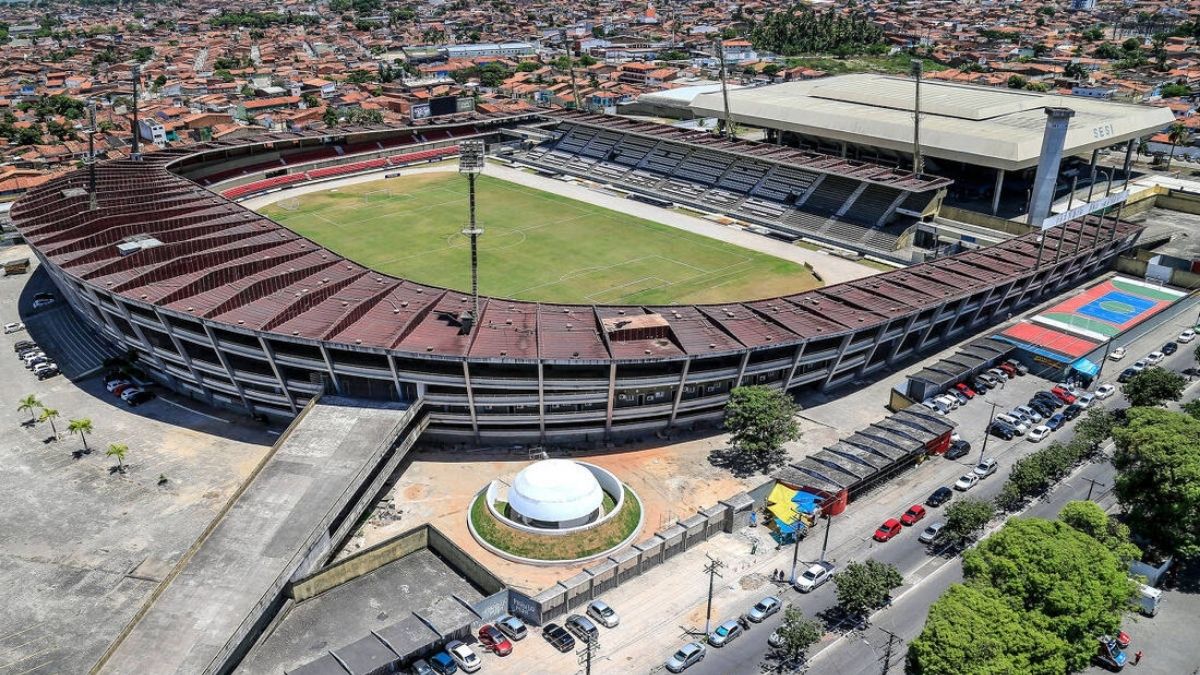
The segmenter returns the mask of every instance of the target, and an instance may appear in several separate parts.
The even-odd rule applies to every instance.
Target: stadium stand
[[[514,158],[539,168],[600,180],[670,202],[677,202],[742,218],[796,236],[807,235],[868,253],[894,254],[918,219],[930,213],[950,181],[934,177],[918,177],[883,166],[784,147],[720,139],[704,132],[573,111],[555,112],[560,124],[551,139]]]
[[[284,175],[236,186],[222,191],[223,196],[230,199],[238,199],[285,187],[302,181],[325,179],[381,169],[387,167],[401,166],[442,159],[457,154],[459,146],[450,146],[409,153],[316,169],[298,173]]]

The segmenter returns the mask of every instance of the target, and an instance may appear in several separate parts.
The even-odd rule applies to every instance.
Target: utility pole
[[[1093,479],[1089,478],[1084,478],[1082,479],[1089,482],[1089,488],[1086,499],[1087,501],[1091,501],[1093,492],[1093,489],[1097,486],[1103,487],[1107,487],[1107,485]]]
[[[881,671],[882,675],[887,675],[889,672],[894,649],[899,643],[904,641],[894,633],[882,628],[878,628],[889,636],[888,642],[886,646],[884,655],[882,659],[883,665]]]
[[[999,405],[998,403],[989,401],[988,403],[992,406],[987,425],[985,428],[984,439],[981,448],[980,462],[981,460],[981,463],[984,458],[987,445],[990,435],[990,430],[995,414],[996,409]]]
[[[484,142],[480,140],[467,140],[460,143],[459,172],[467,176],[469,183],[469,224],[461,233],[470,238],[471,260],[472,298],[473,302],[469,316],[460,316],[461,332],[466,335],[471,332],[480,315],[479,303],[477,242],[484,230],[478,227],[476,221],[476,177],[483,169],[485,162],[485,149]]]
[[[736,134],[730,112],[727,82],[726,63],[722,37],[718,35],[714,42],[714,46],[716,54],[719,60],[720,70],[720,77],[724,111],[724,116],[723,125],[721,129],[723,135],[727,136],[730,140],[736,140]]]
[[[826,525],[820,560],[822,563],[826,562],[826,553],[828,545],[832,519],[832,513],[825,513],[824,516],[826,521]]]
[[[920,96],[920,90],[923,71],[923,60],[914,58],[911,62],[911,68],[915,83],[914,108],[913,147],[913,174],[919,177],[925,173],[920,141],[920,123],[921,119]]]
[[[707,605],[705,635],[709,634],[711,630],[711,621],[712,603],[715,578],[719,577],[723,578],[718,570],[724,567],[724,563],[706,554],[710,562],[706,565],[704,569],[709,575],[709,583]]]
[[[138,115],[138,87],[140,78],[141,70],[140,64],[135,64],[132,69],[133,87],[132,105],[133,107],[133,138],[131,156],[133,160],[138,161],[142,159],[140,151],[140,133]]]
[[[568,67],[571,85],[572,93],[575,109],[579,110],[581,107],[576,78],[574,64],[575,57],[568,41],[566,29],[562,28],[560,32],[563,42],[564,51],[568,60]]]
[[[598,638],[590,638],[577,653],[578,664],[585,667],[585,675],[591,675],[591,669],[593,657],[600,647]]]
[[[800,513],[797,507],[793,505],[793,511],[796,515],[796,519],[793,528],[793,540],[794,538],[793,555],[790,578],[790,583],[795,584],[797,577],[798,553],[800,539],[799,529],[802,524],[800,520]]]

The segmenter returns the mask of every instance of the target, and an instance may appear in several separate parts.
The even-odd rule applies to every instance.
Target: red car
[[[886,521],[876,530],[873,537],[876,541],[885,542],[892,538],[901,531],[902,527],[900,522],[893,518]]]
[[[1051,391],[1051,393],[1065,403],[1069,405],[1075,403],[1076,397],[1071,392],[1061,386],[1055,386]]]
[[[1017,377],[1017,370],[1011,365],[1007,363],[1002,363],[996,366],[1009,376],[1010,379]]]
[[[485,649],[494,653],[499,656],[506,656],[512,652],[512,644],[506,636],[502,633],[492,624],[486,624],[479,629],[478,636],[480,643]]]
[[[900,520],[901,523],[906,526],[911,526],[926,516],[926,509],[921,505],[912,505],[902,516]]]
[[[972,399],[976,396],[976,392],[964,383],[959,383],[954,386],[958,391],[965,395],[968,399]]]

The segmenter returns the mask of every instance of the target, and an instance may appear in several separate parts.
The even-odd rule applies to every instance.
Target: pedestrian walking
[[[1144,653],[1140,650],[1135,653],[1134,661],[1134,665],[1137,666],[1140,662]]]

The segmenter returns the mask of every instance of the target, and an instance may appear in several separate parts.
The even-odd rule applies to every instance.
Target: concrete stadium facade
[[[718,305],[656,307],[552,305],[487,297],[473,331],[464,332],[456,319],[470,303],[469,294],[390,277],[354,263],[221,196],[220,189],[267,176],[328,176],[311,166],[364,165],[364,171],[402,165],[408,160],[471,136],[497,141],[503,129],[531,122],[526,118],[472,119],[435,128],[369,129],[334,136],[285,134],[244,143],[217,143],[98,164],[94,207],[86,169],[52,180],[21,198],[11,210],[14,222],[71,306],[113,344],[138,354],[141,367],[166,387],[219,406],[287,419],[318,392],[419,403],[429,416],[427,437],[453,443],[593,442],[714,423],[720,419],[731,388],[758,383],[792,390],[842,386],[948,340],[961,339],[1110,267],[1117,254],[1133,245],[1142,228],[1112,219],[1075,221],[1049,232],[1040,246],[1037,235],[1025,235],[994,246],[792,296]]]

